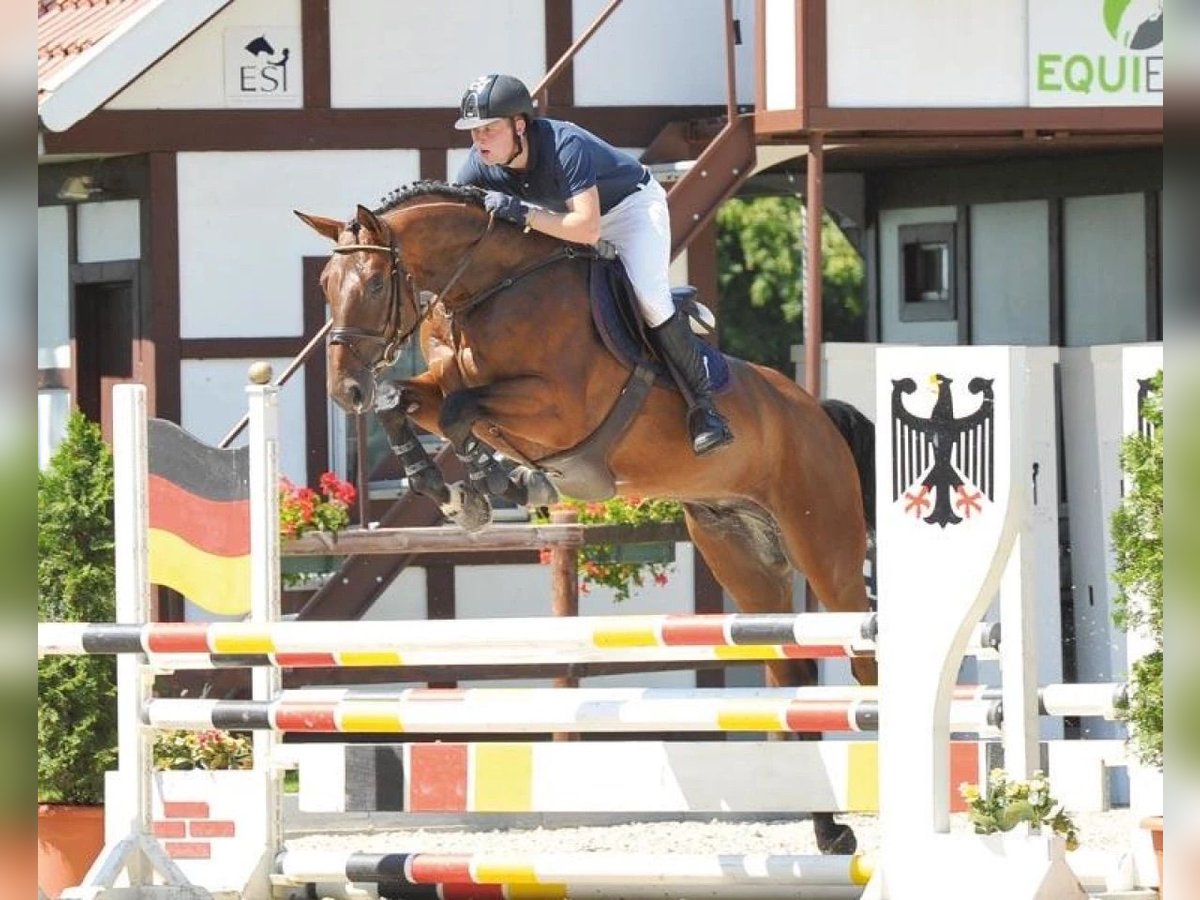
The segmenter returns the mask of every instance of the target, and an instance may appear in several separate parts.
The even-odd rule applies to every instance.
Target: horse
[[[691,540],[742,613],[792,613],[792,569],[803,573],[820,603],[829,611],[866,612],[871,607],[863,576],[869,529],[863,500],[872,502],[874,430],[870,420],[847,403],[820,404],[793,381],[772,369],[728,357],[728,383],[716,398],[736,437],[733,443],[703,457],[694,456],[685,422],[684,399],[667,381],[635,378],[599,338],[588,303],[596,253],[489,217],[478,189],[421,181],[391,193],[375,211],[360,205],[348,222],[296,212],[304,222],[335,244],[320,279],[333,319],[327,342],[328,393],[341,409],[358,414],[374,408],[416,491],[429,495],[468,527],[481,527],[478,505],[486,492],[537,505],[555,496],[546,478],[585,493],[679,500]],[[444,436],[468,466],[469,483],[447,486],[425,456],[410,423]],[[410,380],[377,383],[377,375],[416,334],[429,368]],[[858,845],[852,830],[828,813],[814,812],[814,829],[822,853],[848,853]],[[816,683],[813,660],[780,659],[766,662],[768,684],[787,686]],[[614,426],[612,412],[635,387],[643,394],[638,413]],[[855,678],[864,685],[877,683],[874,658],[851,658]],[[523,465],[512,477],[494,462],[493,449]],[[595,452],[597,433],[608,430],[600,461]]]

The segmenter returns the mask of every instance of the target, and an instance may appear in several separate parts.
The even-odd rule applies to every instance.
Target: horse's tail
[[[843,436],[850,448],[858,472],[863,501],[863,509],[868,531],[873,533],[875,525],[875,426],[867,416],[849,402],[833,399],[828,399],[821,402],[822,407]]]

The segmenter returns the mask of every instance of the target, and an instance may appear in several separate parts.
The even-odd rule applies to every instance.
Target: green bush
[[[659,587],[666,584],[673,567],[671,563],[652,561],[625,561],[618,545],[600,544],[585,544],[578,552],[579,593],[587,595],[593,586],[613,588],[615,602],[628,601],[634,588],[641,588],[649,577]],[[679,503],[671,500],[615,497],[594,503],[565,498],[560,505],[575,509],[581,524],[627,525],[632,526],[683,521],[683,509]],[[550,553],[548,548],[541,551],[541,563],[550,564]],[[535,521],[549,522],[549,514],[535,517]]]
[[[1154,650],[1131,666],[1129,697],[1120,712],[1128,723],[1134,752],[1144,763],[1162,768],[1163,757],[1163,493],[1163,374],[1160,370],[1153,380],[1142,410],[1149,432],[1128,435],[1122,444],[1121,463],[1126,476],[1126,492],[1110,523],[1116,561],[1114,575],[1118,593],[1114,607],[1114,621],[1121,628],[1146,634],[1154,641]]]
[[[115,617],[115,579],[113,533],[113,461],[98,427],[76,411],[68,421],[66,437],[47,467],[38,477],[38,614],[41,621],[106,622]],[[56,656],[38,661],[38,801],[86,805],[103,803],[105,771],[115,766],[117,737],[115,663],[112,657]]]

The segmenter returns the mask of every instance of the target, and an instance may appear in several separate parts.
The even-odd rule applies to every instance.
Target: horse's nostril
[[[373,402],[373,394],[372,385],[354,378],[346,377],[337,382],[331,394],[336,403],[346,412],[356,414],[360,413]]]

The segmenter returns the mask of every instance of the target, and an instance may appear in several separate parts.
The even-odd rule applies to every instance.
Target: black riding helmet
[[[531,95],[525,85],[517,78],[503,74],[489,74],[478,78],[469,85],[460,102],[460,117],[455,123],[455,129],[468,130],[486,125],[501,118],[508,118],[520,115],[532,116],[534,111]]]

